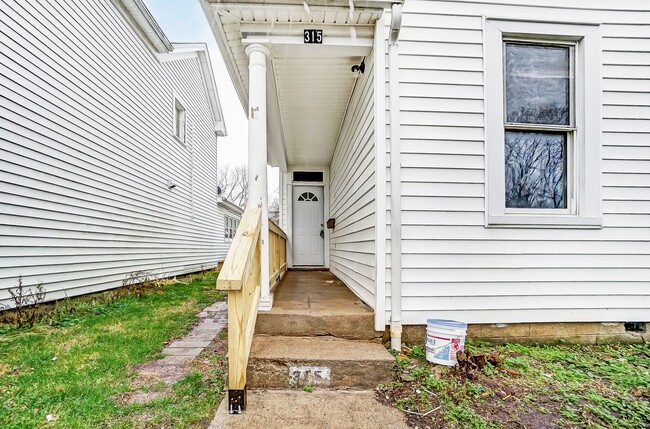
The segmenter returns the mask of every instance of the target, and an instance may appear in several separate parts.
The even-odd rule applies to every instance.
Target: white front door
[[[300,266],[324,266],[324,220],[323,187],[315,186],[293,186],[293,265]]]

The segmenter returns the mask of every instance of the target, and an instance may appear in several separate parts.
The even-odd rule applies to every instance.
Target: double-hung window
[[[486,51],[487,181],[488,185],[486,222],[488,226],[551,226],[600,227],[600,122],[600,34],[598,26],[488,20],[486,26]]]
[[[574,168],[572,160],[574,135],[574,44],[548,44],[512,40],[504,42],[505,108],[504,160],[505,164],[505,212],[514,212],[519,209],[557,210],[570,213],[574,211],[572,174]]]

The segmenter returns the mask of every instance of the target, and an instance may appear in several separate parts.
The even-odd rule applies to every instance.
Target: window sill
[[[173,138],[180,144],[184,146],[185,146],[185,141],[180,139],[176,134],[172,134]]]
[[[600,217],[560,216],[540,216],[518,215],[508,215],[506,216],[488,216],[488,220],[486,227],[491,228],[562,228],[585,229],[602,229],[602,218]]]

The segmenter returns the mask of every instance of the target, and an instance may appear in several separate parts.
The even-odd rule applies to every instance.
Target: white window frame
[[[186,140],[187,130],[187,110],[184,103],[182,101],[176,94],[174,94],[173,101],[173,134],[175,138],[184,144]]]
[[[602,227],[601,198],[601,127],[602,118],[601,73],[601,33],[599,24],[547,23],[491,19],[485,20],[485,93],[487,170],[486,227],[527,227],[550,228],[557,227],[598,228]],[[504,115],[505,93],[504,46],[507,41],[558,44],[574,44],[575,89],[573,93],[573,114],[575,130],[567,133],[567,209],[505,209],[505,125]]]
[[[239,225],[240,220],[226,214],[224,217],[224,242],[232,242],[233,238],[235,237],[236,231]]]

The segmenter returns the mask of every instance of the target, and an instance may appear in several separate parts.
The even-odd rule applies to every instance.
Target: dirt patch
[[[4,376],[12,372],[12,370],[10,366],[6,364],[2,363],[0,363],[0,377]]]
[[[133,382],[133,387],[140,388],[159,382],[169,385],[173,384],[185,375],[190,367],[190,360],[170,362],[164,359],[159,360],[155,360],[138,367],[138,374]]]
[[[449,409],[450,404],[440,397],[453,397],[459,387],[469,381],[474,386],[482,386],[476,394],[477,400],[471,402],[471,409],[476,416],[496,425],[511,428],[525,428],[546,429],[563,427],[576,428],[581,426],[567,425],[559,426],[556,422],[562,419],[561,406],[558,402],[552,401],[548,395],[538,395],[533,402],[525,399],[531,393],[523,386],[509,384],[507,378],[499,375],[493,378],[479,372],[467,373],[457,368],[449,371],[440,379],[451,387],[443,393],[438,389],[434,391],[425,388],[417,381],[403,382],[384,388],[378,389],[377,399],[385,405],[393,406],[397,404],[412,405],[404,414],[409,426],[418,428],[441,429],[457,427],[458,422],[446,420],[444,416],[450,411],[462,421],[462,410],[455,409],[458,404],[453,404],[454,409]],[[463,394],[457,399],[462,400]],[[408,400],[414,397],[418,399]]]
[[[409,426],[423,429],[464,428],[534,428],[538,429],[595,427],[650,428],[650,407],[647,388],[639,377],[648,374],[650,359],[645,346],[630,346],[624,351],[613,347],[567,349],[559,347],[532,348],[516,345],[508,349],[507,345],[496,350],[484,349],[459,355],[459,364],[451,369],[426,362],[422,348],[407,348],[396,359],[398,369],[394,383],[376,388],[378,402],[401,409]],[[629,384],[639,384],[631,390]]]
[[[144,404],[163,397],[167,395],[172,389],[167,388],[162,390],[156,390],[145,392],[135,392],[129,396],[125,403],[132,404]]]

